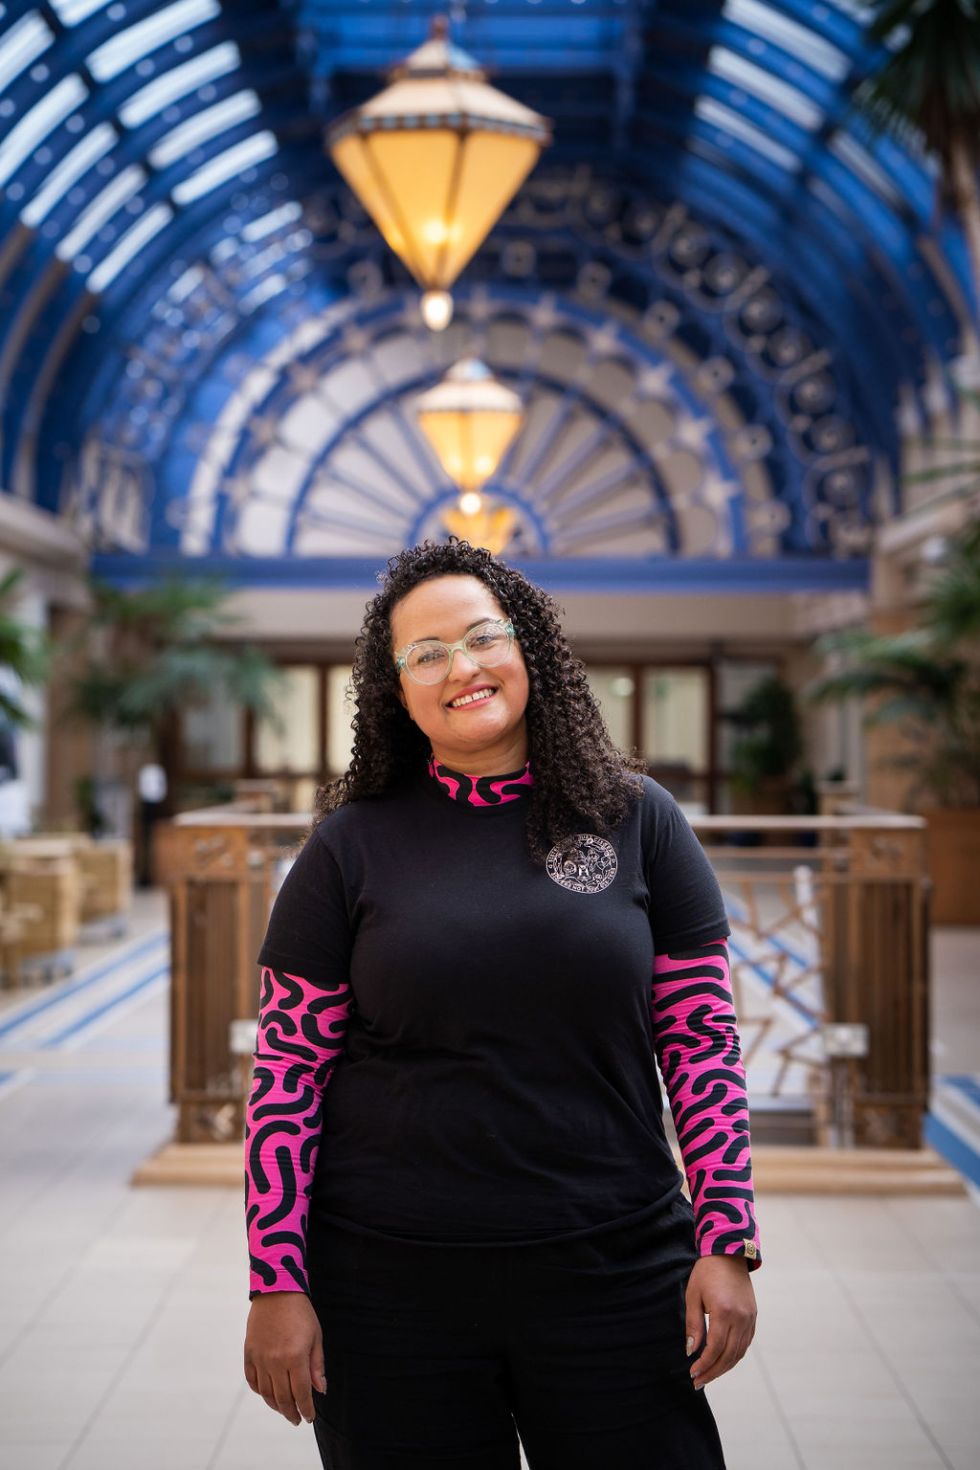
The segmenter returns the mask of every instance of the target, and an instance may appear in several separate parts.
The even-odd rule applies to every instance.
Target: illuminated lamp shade
[[[447,508],[441,516],[448,531],[473,546],[485,548],[495,555],[501,554],[506,548],[511,538],[517,519],[514,511],[506,507],[487,508],[481,505],[468,510],[463,506],[468,497],[462,496],[458,508]]]
[[[459,486],[465,497],[475,495],[496,470],[524,418],[520,396],[497,380],[483,363],[474,358],[465,358],[456,363],[436,386],[419,397],[415,404],[419,424],[445,471]],[[480,508],[469,499],[469,510]]]
[[[426,293],[447,291],[486,237],[551,140],[549,120],[490,86],[476,61],[449,41],[445,19],[435,20],[430,38],[389,74],[389,86],[360,107],[342,116],[329,128],[325,144],[335,164],[388,243]]]

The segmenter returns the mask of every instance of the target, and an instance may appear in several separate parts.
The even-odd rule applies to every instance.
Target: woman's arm
[[[746,1082],[731,984],[727,943],[722,939],[656,956],[654,963],[651,1002],[655,1050],[668,1096],[686,1173],[695,1220],[695,1237],[699,1256],[725,1254],[745,1256],[749,1272],[762,1265],[754,1207]]]
[[[306,1267],[306,1237],[309,1195],[319,1143],[324,1092],[343,1047],[351,1001],[349,985],[310,982],[294,974],[264,966],[253,1081],[246,1112],[245,1149],[245,1205],[250,1267],[250,1301],[256,1293],[309,1291]]]

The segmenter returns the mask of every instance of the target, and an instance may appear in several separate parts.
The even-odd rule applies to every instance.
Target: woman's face
[[[455,650],[449,674],[438,684],[424,685],[415,681],[403,668],[399,675],[399,696],[409,715],[428,738],[437,761],[470,775],[497,774],[521,769],[528,757],[525,715],[529,689],[527,671],[516,636],[507,661],[483,670],[461,649]],[[454,574],[435,577],[422,582],[395,604],[391,614],[392,654],[428,637],[450,644],[462,638],[474,625],[491,618],[506,621],[506,614],[485,584],[475,576]],[[492,691],[488,697],[460,705],[453,703],[463,696],[485,690]]]

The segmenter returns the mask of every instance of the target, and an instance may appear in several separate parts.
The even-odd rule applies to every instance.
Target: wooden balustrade
[[[815,1142],[909,1149],[920,1147],[922,1121],[929,1099],[928,880],[926,874],[925,823],[922,818],[876,813],[808,818],[702,817],[693,822],[722,884],[733,923],[733,983],[751,1099],[760,1108],[803,1097],[811,1107]],[[867,1027],[867,1055],[835,1059],[825,1051],[824,1026],[842,1023]],[[727,845],[734,833],[766,838],[760,846]]]
[[[307,814],[257,814],[238,807],[187,813],[159,826],[156,847],[158,870],[169,891],[171,924],[170,1095],[178,1110],[177,1141],[183,1143],[213,1142],[242,1136],[245,1093],[243,1069],[231,1046],[231,1024],[257,1016],[260,978],[256,962],[277,884],[277,866],[297,851],[312,820]]]
[[[876,815],[820,818],[705,817],[692,820],[722,882],[733,923],[733,980],[752,1106],[809,1110],[813,1142],[916,1149],[928,1096],[927,888],[923,822],[918,818]],[[240,1138],[247,1078],[231,1043],[231,1023],[256,1017],[259,989],[256,961],[277,882],[277,866],[297,851],[311,822],[308,814],[261,814],[224,808],[186,814],[161,827],[158,857],[170,894],[172,924],[171,1095],[178,1108],[178,1142],[203,1143]],[[823,1027],[838,1021],[868,1027],[868,1054],[839,1063],[825,1056]],[[766,841],[755,847],[744,843],[754,835]]]

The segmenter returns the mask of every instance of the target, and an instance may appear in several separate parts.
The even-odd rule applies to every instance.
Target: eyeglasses
[[[482,668],[500,665],[509,658],[515,634],[511,621],[486,620],[468,631],[461,640],[448,644],[431,638],[411,644],[395,655],[395,667],[400,672],[403,668],[415,682],[430,685],[438,683],[449,676],[455,651],[462,650],[473,663]]]

